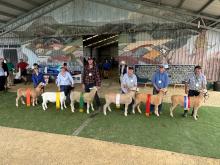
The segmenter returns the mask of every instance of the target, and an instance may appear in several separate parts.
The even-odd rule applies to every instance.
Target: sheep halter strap
[[[30,93],[30,88],[27,88],[26,91],[26,103],[27,107],[30,107],[31,101],[31,100],[30,96],[31,98]]]
[[[56,92],[56,109],[59,110],[60,108],[60,92]]]
[[[188,96],[184,96],[184,110],[189,110],[190,108],[190,98]]]
[[[119,108],[120,108],[120,94],[116,94],[116,107]]]
[[[151,98],[151,94],[147,94],[146,105],[146,116],[149,117],[150,115],[150,104]]]

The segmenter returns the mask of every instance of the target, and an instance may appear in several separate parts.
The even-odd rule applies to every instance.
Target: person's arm
[[[126,75],[124,75],[122,79],[121,86],[121,88],[124,93],[126,93],[127,88],[126,81]]]
[[[153,77],[152,75],[152,81],[151,79],[153,86],[157,89],[155,90],[159,91],[159,89],[156,84],[156,73],[154,73]]]
[[[37,81],[34,74],[32,74],[32,79],[34,87],[36,87],[38,85],[37,82]]]
[[[71,82],[71,83],[72,88],[74,85],[74,81],[70,73],[68,71],[68,75]]]
[[[202,85],[202,89],[206,89],[207,82],[206,77],[207,76],[203,75]]]
[[[169,78],[167,72],[165,75],[165,88],[167,88],[169,84]]]
[[[137,76],[135,74],[134,83],[135,87],[137,87]]]
[[[96,75],[95,73],[96,77],[96,86],[100,87],[101,85],[101,79],[100,74],[97,67],[96,66],[96,71],[95,69]]]
[[[46,83],[44,77],[42,73],[41,74],[41,82],[45,84]]]
[[[60,80],[61,82],[60,75],[59,73],[57,77],[56,83],[59,88],[60,85]]]
[[[185,81],[185,94],[188,94],[188,90],[190,90],[188,88],[190,81],[189,75],[188,77]]]

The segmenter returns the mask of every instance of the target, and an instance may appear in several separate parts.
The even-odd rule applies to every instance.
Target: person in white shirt
[[[135,74],[134,73],[134,68],[131,66],[129,66],[128,69],[128,73],[125,73],[122,79],[121,86],[122,93],[126,93],[130,90],[129,89],[135,88],[133,87],[137,87],[137,78]]]
[[[71,75],[68,71],[66,71],[65,67],[61,67],[61,70],[57,77],[57,81],[56,81],[58,88],[60,91],[64,91],[65,95],[68,96],[69,96],[70,92],[74,87],[74,81]]]

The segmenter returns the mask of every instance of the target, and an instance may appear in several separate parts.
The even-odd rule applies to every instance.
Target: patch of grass
[[[88,115],[84,113],[71,113],[70,108],[63,110],[65,111],[57,111],[54,103],[50,104],[48,104],[48,110],[44,111],[43,110],[41,104],[38,105],[34,107],[33,106],[29,107],[27,107],[19,102],[19,106],[18,109],[15,105],[15,101],[16,95],[15,93],[7,93],[1,92],[0,95],[1,100],[0,107],[0,125],[2,126],[18,128],[26,129],[31,130],[48,132],[52,133],[65,134],[71,135],[75,129],[77,129],[88,117]]]
[[[182,118],[183,109],[179,108],[174,112],[175,117],[171,118],[169,115],[169,104],[164,104],[163,107],[164,110],[162,115],[159,118],[152,114],[149,119],[143,114],[128,115],[128,117],[124,117],[122,110],[114,110],[113,112],[109,112],[105,118],[103,115],[98,115],[91,124],[81,132],[79,136],[80,136],[115,142],[147,147],[160,149],[195,155],[211,157],[220,158],[220,114],[219,112],[220,108],[202,107],[199,111],[200,118],[196,122],[192,117],[188,116],[187,118]],[[143,105],[141,109],[144,109]]]
[[[183,109],[179,107],[174,111],[174,118],[169,117],[169,104],[163,104],[163,113],[159,118],[154,115],[152,115],[148,118],[143,114],[128,115],[128,117],[124,117],[122,110],[116,110],[115,106],[112,107],[113,112],[107,112],[107,116],[100,114],[93,118],[93,119],[89,124],[78,136],[86,137],[108,141],[134,145],[160,149],[195,155],[220,158],[220,108],[208,107],[204,107],[200,108],[198,121],[195,121],[190,115],[186,118],[182,118]],[[70,135],[89,117],[86,113],[78,113],[80,112],[71,113],[69,105],[67,110],[61,111],[55,111],[55,104],[48,104],[49,109],[44,112],[41,106],[27,108],[26,106],[20,104],[20,108],[16,108],[15,101],[16,93],[8,93],[0,92],[0,96],[1,100],[0,105],[0,125],[3,126],[19,128],[54,133]],[[140,107],[144,110],[144,106]]]

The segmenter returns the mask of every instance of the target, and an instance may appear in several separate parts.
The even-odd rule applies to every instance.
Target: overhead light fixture
[[[200,28],[200,19],[198,22],[198,28]]]
[[[62,50],[65,51],[66,51],[72,47],[73,46],[67,46]]]
[[[89,40],[98,36],[100,36],[98,34],[93,36],[92,36],[83,40],[83,42]]]
[[[89,47],[93,45],[95,45],[104,41],[117,37],[119,35],[116,35],[112,36],[108,38],[106,38],[97,42],[90,44],[84,47]]]

